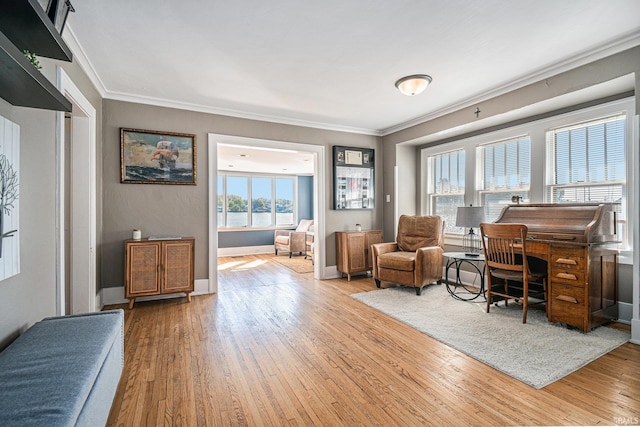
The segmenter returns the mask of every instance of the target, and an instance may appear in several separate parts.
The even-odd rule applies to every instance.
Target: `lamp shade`
[[[431,82],[432,78],[427,75],[410,75],[412,76],[407,76],[400,79],[394,84],[402,94],[409,96],[417,95],[424,91]]]
[[[464,207],[457,207],[456,226],[461,227],[469,228],[478,227],[480,223],[485,222],[485,215],[483,207],[464,206]]]

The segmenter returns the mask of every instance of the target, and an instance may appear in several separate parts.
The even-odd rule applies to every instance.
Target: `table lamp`
[[[463,249],[466,256],[479,256],[481,249],[481,243],[480,236],[474,232],[473,227],[479,227],[480,223],[485,221],[484,207],[474,207],[471,205],[468,207],[465,206],[457,208],[456,226],[459,227],[469,228],[469,232],[463,236]]]

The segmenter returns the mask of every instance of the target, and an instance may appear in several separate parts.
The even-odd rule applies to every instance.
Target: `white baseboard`
[[[337,269],[337,266],[329,266],[324,268],[324,279],[333,279],[340,278],[340,274]]]
[[[101,291],[102,306],[128,303],[129,300],[124,297],[124,286],[116,286],[118,287],[103,288]],[[196,279],[194,285],[194,291],[190,295],[201,295],[209,293],[208,289],[209,283],[209,279]],[[140,297],[136,298],[136,301],[143,301],[158,300],[178,297],[180,296],[184,296],[184,293],[176,293],[174,294],[168,294]]]
[[[632,335],[630,341],[631,342],[640,345],[640,319],[632,319],[631,322],[631,327]]]
[[[274,245],[267,245],[265,246],[256,246],[240,247],[222,248],[218,248],[217,254],[219,258],[220,257],[243,256],[246,255],[267,254],[271,254],[275,253]]]

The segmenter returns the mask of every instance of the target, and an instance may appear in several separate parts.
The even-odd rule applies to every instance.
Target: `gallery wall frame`
[[[374,179],[375,173],[375,149],[340,146],[335,145],[333,149],[334,210],[374,209],[375,202]]]
[[[125,128],[120,128],[121,150],[121,183],[148,184],[165,184],[196,185],[196,135],[183,133]]]
[[[19,194],[20,138],[20,126],[0,116],[0,177],[3,184],[0,189],[0,281],[21,273],[20,269]]]

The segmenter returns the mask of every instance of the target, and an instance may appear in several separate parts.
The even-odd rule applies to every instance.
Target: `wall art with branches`
[[[20,273],[19,202],[19,149],[20,129],[18,125],[0,116],[0,281]]]

